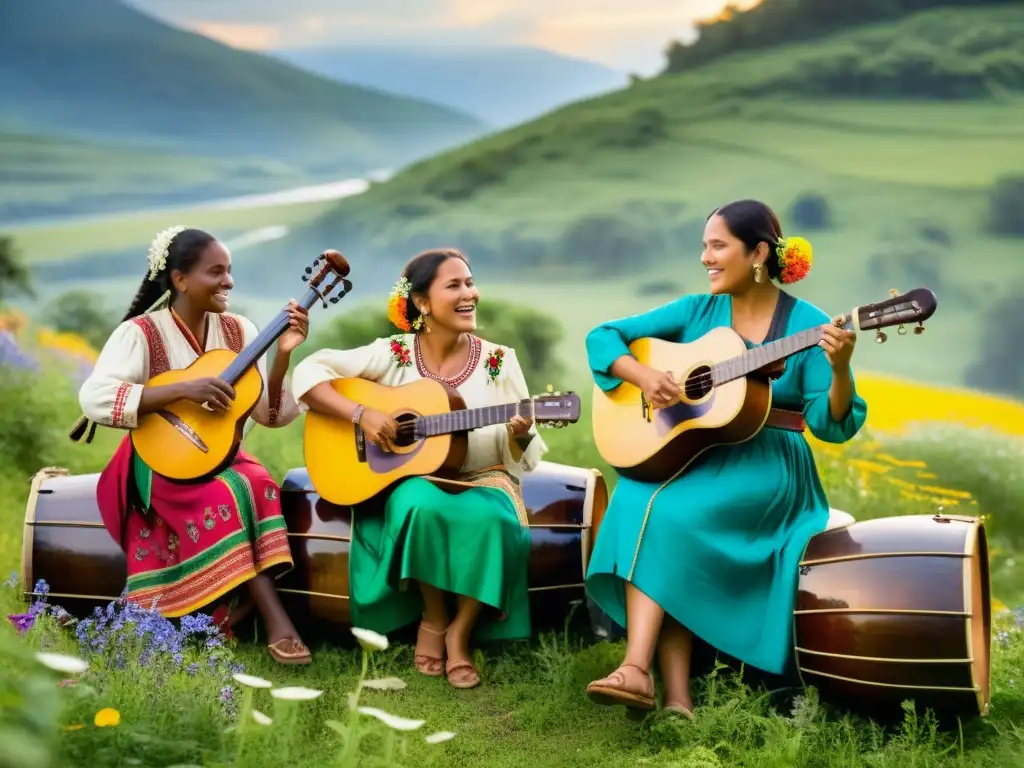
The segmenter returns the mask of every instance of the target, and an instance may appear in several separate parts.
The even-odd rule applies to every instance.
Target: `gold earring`
[[[423,325],[424,331],[428,334],[432,332],[427,322],[426,318],[429,317],[429,310],[421,311],[421,315],[423,319]]]
[[[753,271],[754,281],[759,284],[764,282],[764,277],[765,275],[763,266],[759,263],[755,263],[753,266]]]

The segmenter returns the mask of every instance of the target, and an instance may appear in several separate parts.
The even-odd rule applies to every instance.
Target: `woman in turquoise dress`
[[[711,449],[668,485],[619,478],[597,538],[585,581],[591,598],[628,634],[624,662],[609,677],[590,683],[587,695],[598,704],[619,704],[640,712],[655,709],[652,670],[655,653],[665,688],[664,708],[692,719],[694,707],[690,690],[690,663],[693,636],[753,667],[775,674],[784,673],[791,654],[792,615],[800,557],[809,539],[826,528],[830,509],[801,422],[819,439],[836,444],[852,439],[866,421],[866,403],[857,395],[850,366],[856,335],[833,326],[823,311],[782,291],[776,282],[791,283],[805,276],[810,267],[810,245],[801,238],[784,239],[778,217],[763,203],[743,199],[716,210],[706,221],[702,262],[709,272],[710,293],[686,296],[651,311],[604,324],[590,331],[586,344],[593,377],[603,391],[611,391],[625,380],[640,388],[657,408],[673,403],[681,388],[672,376],[646,367],[629,354],[628,344],[644,336],[680,343],[693,342],[714,328],[730,325],[751,347],[816,326],[823,328],[820,344],[787,359],[785,373],[773,383],[773,407],[789,411],[789,419],[767,426],[750,442]]]
[[[481,682],[470,651],[470,638],[485,640],[526,639],[530,634],[527,570],[531,541],[519,479],[539,463],[546,448],[531,420],[516,415],[509,423],[469,431],[467,456],[455,486],[417,477],[400,482],[387,497],[383,515],[356,514],[348,562],[353,625],[387,634],[419,619],[414,665],[426,676],[446,676],[455,688],[473,688]],[[390,298],[388,317],[403,333],[351,350],[321,349],[297,365],[292,379],[295,396],[306,407],[358,423],[370,443],[389,453],[398,428],[393,417],[340,395],[329,383],[336,378],[359,377],[387,386],[400,386],[430,377],[457,389],[469,409],[518,402],[530,397],[514,348],[495,345],[475,335],[478,292],[466,256],[452,248],[425,251],[411,259]],[[454,596],[455,614],[449,615],[447,595]]]

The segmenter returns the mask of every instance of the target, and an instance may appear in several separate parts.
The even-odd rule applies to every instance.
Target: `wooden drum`
[[[794,618],[795,661],[803,684],[816,686],[823,700],[839,703],[875,717],[900,716],[901,701],[913,699],[919,708],[930,707],[942,718],[986,715],[989,709],[991,616],[988,543],[983,525],[978,518],[937,515],[893,517],[870,520],[829,529],[811,539],[801,562]]]
[[[597,469],[584,469],[542,461],[535,470],[523,476],[522,491],[528,511],[532,546],[528,570],[531,612],[535,626],[554,626],[565,620],[572,601],[585,599],[584,577],[593,543],[592,533],[599,525],[608,504],[607,484]],[[279,592],[291,602],[298,601],[312,619],[344,627],[350,626],[349,552],[352,508],[333,505],[320,497],[312,486],[304,467],[289,471],[282,484],[282,510],[288,526],[295,569],[278,581]]]
[[[49,584],[51,603],[60,605],[73,615],[81,616],[96,606],[118,599],[125,586],[127,573],[124,555],[102,524],[96,498],[99,473],[71,476],[64,468],[48,467],[39,471],[33,478],[27,503],[24,525],[22,559],[22,584],[26,600],[35,598],[34,585],[41,578]]]

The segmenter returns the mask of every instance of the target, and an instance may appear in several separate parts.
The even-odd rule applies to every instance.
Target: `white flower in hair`
[[[149,275],[149,280],[154,280],[165,270],[169,252],[169,247],[175,236],[189,227],[179,225],[165,229],[158,233],[150,244],[148,255]]]

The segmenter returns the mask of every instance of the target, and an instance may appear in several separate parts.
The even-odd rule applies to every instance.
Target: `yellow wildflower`
[[[120,712],[110,707],[101,709],[97,712],[94,719],[94,723],[96,727],[114,727],[119,725],[121,720]]]

